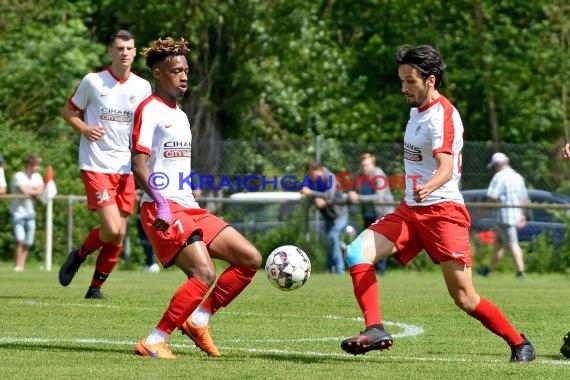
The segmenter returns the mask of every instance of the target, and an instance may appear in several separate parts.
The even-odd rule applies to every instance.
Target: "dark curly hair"
[[[434,48],[428,45],[421,45],[414,47],[404,45],[399,48],[396,54],[396,60],[398,65],[407,64],[412,66],[418,70],[423,78],[425,79],[430,75],[435,75],[435,88],[446,85],[444,83],[443,75],[446,65],[438,51]]]
[[[142,54],[145,57],[147,66],[152,69],[157,64],[170,57],[181,55],[185,55],[189,52],[188,43],[183,37],[176,41],[169,36],[164,39],[160,39],[160,38],[153,42],[151,46],[143,49]]]

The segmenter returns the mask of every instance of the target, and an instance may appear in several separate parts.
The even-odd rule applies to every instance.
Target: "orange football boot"
[[[170,359],[175,359],[174,355],[165,342],[161,342],[151,345],[146,345],[146,339],[142,339],[142,340],[138,342],[135,346],[135,351],[138,355],[151,357],[155,358]]]
[[[182,325],[180,328],[183,334],[187,335],[196,345],[198,347],[209,355],[215,357],[220,357],[221,355],[212,338],[210,334],[208,325],[200,327],[195,325],[191,322],[189,317]]]

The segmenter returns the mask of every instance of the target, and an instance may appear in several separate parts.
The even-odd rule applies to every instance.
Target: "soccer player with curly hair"
[[[177,105],[177,98],[185,94],[188,86],[187,42],[182,38],[177,41],[169,37],[156,40],[143,52],[156,84],[154,93],[140,104],[135,113],[135,119],[132,135],[132,169],[138,184],[145,192],[141,201],[141,221],[159,260],[165,268],[174,265],[185,273],[187,279],[174,294],[167,309],[151,334],[136,344],[135,351],[138,355],[170,359],[176,358],[165,342],[177,328],[190,337],[198,347],[210,355],[216,357],[221,355],[210,336],[208,323],[211,316],[238,296],[251,281],[261,264],[261,255],[255,247],[237,231],[220,218],[199,207],[192,194],[189,176],[187,182],[180,182],[182,177],[190,174],[192,137],[188,117]],[[220,276],[209,296],[204,300],[205,296],[215,282],[216,273],[212,258],[226,261],[230,265]]]

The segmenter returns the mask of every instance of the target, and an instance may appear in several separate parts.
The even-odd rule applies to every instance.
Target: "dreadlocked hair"
[[[180,38],[180,40],[176,41],[170,37],[166,37],[165,39],[160,39],[160,38],[153,42],[151,46],[143,49],[142,54],[145,57],[147,66],[152,69],[157,64],[171,57],[181,55],[186,55],[189,50],[187,46],[188,42],[184,38]]]

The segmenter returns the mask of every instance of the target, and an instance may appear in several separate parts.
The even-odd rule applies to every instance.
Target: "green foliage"
[[[560,272],[568,274],[570,273],[570,249],[568,249],[570,242],[570,215],[561,213],[557,214],[561,219],[565,221],[566,225],[565,238],[563,247],[557,254],[556,260],[557,268]]]
[[[0,89],[0,97],[4,106],[0,121],[9,120],[12,125],[12,129],[32,132],[40,138],[59,138],[67,129],[56,116],[73,89],[72,85],[78,83],[81,75],[94,70],[96,65],[100,64],[102,50],[100,46],[90,41],[89,33],[78,17],[82,15],[76,10],[80,7],[85,6],[88,2],[63,3],[55,1],[45,0],[40,3],[29,1],[22,2],[17,6],[6,7],[6,11],[3,15],[3,32],[0,36],[0,81],[3,85]]]
[[[306,231],[306,222],[305,220],[307,211],[297,207],[294,212],[286,218],[285,225],[276,229],[273,229],[263,233],[246,236],[256,247],[263,254],[263,264],[271,251],[279,246],[292,244],[297,246],[304,250],[310,258],[313,272],[318,273],[322,273],[326,266],[327,249],[323,238],[318,240],[313,227]],[[312,218],[312,212],[308,216]]]
[[[355,141],[400,141],[402,128],[407,118],[407,108],[400,93],[394,58],[395,50],[402,44],[431,44],[440,49],[448,65],[446,94],[456,103],[463,116],[469,141],[496,139],[512,142],[534,141],[561,134],[563,114],[561,92],[568,68],[563,37],[567,27],[566,12],[559,4],[526,3],[522,6],[513,0],[487,1],[426,2],[371,0],[360,2],[309,2],[297,0],[255,1],[221,1],[165,4],[153,1],[133,1],[126,10],[122,4],[106,0],[70,2],[40,1],[17,2],[5,1],[1,36],[0,80],[5,84],[0,91],[4,106],[0,118],[13,120],[18,128],[27,128],[48,136],[58,136],[66,131],[57,117],[59,109],[80,77],[105,62],[105,46],[111,33],[118,28],[128,28],[136,34],[138,46],[145,46],[157,36],[183,36],[191,40],[192,84],[190,114],[204,107],[222,123],[224,137],[259,139],[287,139],[291,136],[313,137],[318,134],[331,138]],[[497,135],[492,130],[491,113],[496,113]],[[139,59],[134,67],[148,75]],[[536,85],[536,76],[541,77],[540,86]]]
[[[561,271],[560,262],[560,249],[553,246],[547,234],[543,235],[540,235],[527,244],[521,244],[521,249],[522,247],[525,263],[526,271],[530,273],[542,273],[557,272]],[[508,258],[507,256],[506,261],[513,261]]]
[[[0,104],[0,151],[5,156],[8,179],[21,167],[27,153],[41,153],[45,165],[53,165],[60,194],[83,194],[83,187],[78,175],[77,158],[78,136],[58,117],[61,108],[83,75],[107,64],[106,46],[111,32],[124,27],[136,33],[139,51],[157,37],[186,37],[190,42],[191,89],[182,103],[191,120],[199,159],[195,159],[196,167],[206,167],[214,172],[277,175],[294,173],[301,174],[304,163],[317,154],[316,135],[322,136],[320,157],[334,171],[355,170],[356,157],[362,150],[350,150],[340,142],[359,143],[378,157],[379,164],[389,174],[403,174],[400,141],[409,110],[401,94],[394,58],[395,50],[403,44],[430,44],[439,49],[448,65],[446,75],[447,87],[442,90],[459,107],[465,125],[467,141],[491,141],[484,151],[490,155],[497,148],[508,149],[512,143],[533,142],[526,152],[516,154],[515,168],[523,170],[530,186],[570,193],[567,183],[568,163],[557,160],[559,144],[563,141],[565,110],[562,96],[570,68],[567,51],[568,8],[557,2],[477,1],[433,1],[427,2],[375,0],[352,2],[310,2],[298,0],[214,0],[206,2],[165,2],[134,0],[126,8],[123,3],[107,0],[54,1],[0,0]],[[477,154],[483,151],[479,145],[465,147],[464,188],[487,185],[489,176]],[[95,218],[78,202],[74,205],[75,234],[82,237]],[[235,151],[199,150],[221,144],[210,136],[242,140]],[[4,259],[11,255],[11,240],[5,232],[0,238]],[[56,214],[58,236],[64,236],[66,216]],[[141,58],[134,65],[135,71],[149,77]],[[268,149],[254,142],[276,141],[278,149]],[[58,254],[66,252],[66,243],[55,243]],[[9,226],[8,214],[3,211],[0,221]],[[394,149],[387,149],[378,143],[394,143]],[[403,193],[395,188],[397,200]]]

